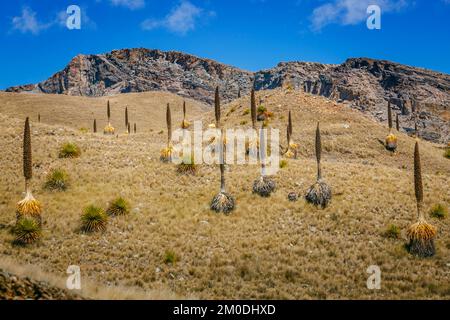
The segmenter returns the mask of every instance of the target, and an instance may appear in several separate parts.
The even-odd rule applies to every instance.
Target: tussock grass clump
[[[430,212],[431,217],[435,218],[442,219],[446,218],[448,215],[448,210],[444,205],[440,204],[437,204],[433,206]]]
[[[42,208],[41,203],[34,198],[32,194],[30,186],[30,182],[32,178],[32,159],[31,138],[31,134],[28,116],[25,121],[23,139],[23,173],[25,180],[25,191],[26,195],[24,199],[18,202],[16,208],[16,215],[17,221],[26,216],[30,217],[36,220],[39,225],[41,224],[41,216]]]
[[[393,224],[390,224],[384,233],[385,237],[389,238],[398,239],[400,236],[400,228],[397,226]]]
[[[129,213],[130,211],[130,206],[128,202],[124,198],[120,197],[118,197],[111,202],[106,212],[108,215],[113,216],[125,215]]]
[[[163,260],[165,264],[170,264],[174,265],[179,259],[175,252],[172,250],[167,250],[164,255],[164,259]]]
[[[110,103],[108,99],[107,104],[107,112],[108,124],[104,129],[104,134],[109,135],[114,135],[115,131],[114,127],[111,124],[110,117],[111,119],[111,114]]]
[[[235,200],[231,195],[226,192],[225,185],[225,175],[224,152],[224,148],[220,148],[220,152],[219,157],[220,165],[219,163],[221,181],[220,184],[220,190],[218,194],[214,196],[211,202],[210,207],[214,212],[228,214],[234,210],[235,204]],[[219,87],[216,87],[215,96],[215,118],[216,122],[215,126],[219,129],[221,128],[220,119],[221,112],[220,107],[220,102]],[[219,145],[225,143],[223,130],[221,130]]]
[[[308,202],[318,207],[324,208],[327,207],[330,202],[332,197],[332,193],[331,189],[322,178],[321,165],[321,149],[322,151],[321,142],[321,138],[319,124],[318,122],[316,130],[315,148],[317,164],[317,179],[316,183],[309,188],[306,193],[305,198]]]
[[[282,159],[281,161],[280,159],[279,166],[281,169],[282,169],[286,167],[287,167],[288,163],[286,160]]]
[[[48,190],[65,191],[69,186],[69,176],[65,170],[59,169],[53,169],[48,173],[44,187],[44,188]]]
[[[410,226],[407,231],[407,236],[409,240],[407,247],[410,253],[419,257],[426,257],[433,256],[435,253],[434,239],[438,230],[426,221],[422,210],[423,204],[423,190],[419,145],[417,141],[416,141],[414,153],[414,184],[417,208],[418,221]]]
[[[81,230],[88,233],[95,232],[102,232],[106,231],[107,217],[103,209],[100,208],[93,205],[90,205],[85,208],[81,217]]]
[[[397,148],[397,138],[392,132],[392,115],[391,104],[389,100],[388,105],[388,119],[389,133],[385,140],[385,145],[386,149],[392,152],[394,152]]]
[[[192,155],[189,157],[184,157],[181,163],[178,164],[176,169],[177,173],[181,174],[194,175],[196,174],[198,170],[198,166],[196,165],[194,161],[194,157]]]
[[[61,147],[58,154],[59,158],[76,158],[80,156],[81,155],[81,151],[79,147],[74,143],[66,143],[61,146]]]
[[[36,242],[41,238],[42,234],[40,226],[36,220],[31,218],[23,217],[18,220],[13,228],[13,232],[15,236],[14,244],[21,245],[28,245]]]
[[[167,162],[171,162],[173,153],[172,136],[172,126],[171,113],[170,106],[171,105],[167,104],[166,111],[166,122],[168,135],[167,142],[167,146],[160,151],[160,161],[167,163]]]

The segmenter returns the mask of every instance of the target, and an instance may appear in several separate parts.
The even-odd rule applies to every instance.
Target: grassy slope
[[[262,199],[251,193],[251,184],[260,172],[256,166],[231,166],[227,174],[228,190],[237,199],[237,208],[231,216],[215,215],[209,209],[209,202],[218,189],[219,169],[202,165],[197,177],[178,176],[173,165],[160,163],[158,157],[166,136],[158,131],[164,129],[165,105],[169,100],[175,105],[172,114],[180,121],[181,99],[169,94],[152,93],[124,95],[110,98],[113,110],[113,126],[123,128],[123,108],[119,113],[117,105],[128,104],[139,116],[137,135],[113,137],[80,133],[78,127],[90,127],[93,111],[103,127],[106,99],[0,94],[0,148],[2,152],[0,184],[0,226],[14,223],[14,208],[22,193],[21,154],[23,116],[29,114],[35,119],[39,109],[43,123],[32,122],[32,137],[34,157],[34,194],[44,204],[45,234],[42,244],[28,248],[15,248],[10,243],[11,236],[5,228],[0,230],[0,255],[21,264],[33,264],[58,277],[64,277],[68,264],[81,265],[82,275],[102,285],[118,285],[158,290],[169,290],[185,297],[216,298],[450,298],[449,274],[450,244],[448,219],[440,221],[429,218],[439,229],[436,256],[430,259],[413,258],[403,249],[406,228],[415,218],[412,163],[414,139],[399,133],[399,149],[396,155],[389,155],[377,140],[386,137],[387,129],[351,110],[322,98],[278,90],[261,93],[265,104],[276,115],[271,124],[284,134],[288,108],[292,110],[294,121],[294,140],[301,146],[300,159],[291,161],[275,176],[279,189],[270,199]],[[449,163],[438,146],[422,141],[421,148],[426,209],[438,202],[449,204]],[[315,180],[314,131],[317,119],[321,121],[323,149],[323,175],[333,188],[334,196],[331,206],[324,210],[315,209],[301,200],[293,204],[287,200],[287,192],[296,190],[302,193]],[[110,220],[107,233],[101,235],[82,235],[76,232],[82,208],[91,202],[106,207],[108,201],[119,195],[126,197],[134,205],[131,215]],[[42,189],[46,173],[53,167],[65,168],[72,176],[72,188],[64,193],[50,193]],[[223,118],[228,126],[234,126],[251,117],[243,114],[250,104],[246,96],[224,107]],[[75,141],[84,150],[81,158],[74,160],[57,159],[58,146],[65,141]],[[382,271],[382,289],[376,292],[366,289],[367,266],[378,264]],[[191,120],[204,114],[205,123],[212,121],[213,113],[192,102],[187,104]],[[402,228],[401,240],[386,239],[381,235],[391,222]],[[166,250],[173,250],[179,259],[173,266],[163,263]],[[63,107],[66,112],[49,112]],[[130,111],[131,123],[136,118]]]

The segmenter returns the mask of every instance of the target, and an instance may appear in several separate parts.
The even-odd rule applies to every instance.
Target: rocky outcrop
[[[23,278],[15,276],[0,269],[0,300],[21,300],[25,299],[40,300],[69,300],[80,299],[80,297],[69,292],[52,286],[45,282],[32,280],[27,277]]]
[[[225,100],[231,100],[237,96],[239,88],[244,92],[249,91],[251,87],[253,74],[245,71],[206,59],[201,59],[194,56],[176,52],[164,52],[159,50],[137,49],[114,50],[110,53],[95,55],[78,55],[61,71],[55,74],[50,78],[38,84],[8,88],[7,91],[14,92],[24,91],[85,96],[101,96],[122,93],[161,90],[167,91],[209,103],[213,102],[213,95],[211,95],[217,85],[221,86]]]
[[[253,73],[205,59],[182,53],[143,49],[124,49],[105,54],[93,55],[80,55],[74,58],[65,69],[39,84],[7,88],[11,92],[34,92],[64,94],[86,96],[101,96],[129,92],[138,92],[156,90],[163,90],[212,104],[215,86],[219,84],[225,102],[236,98],[240,89],[243,94],[248,94],[252,87],[258,90],[275,88],[286,86],[346,103],[353,107],[370,114],[380,121],[386,121],[386,103],[390,100],[395,112],[399,113],[402,131],[412,132],[416,121],[422,138],[433,141],[446,143],[449,139],[450,103],[450,75],[390,62],[365,58],[357,58],[349,59],[342,64],[336,65],[305,62],[282,62],[274,68]]]

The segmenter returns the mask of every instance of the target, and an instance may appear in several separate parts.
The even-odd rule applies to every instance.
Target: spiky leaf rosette
[[[114,135],[115,131],[114,127],[109,123],[108,124],[104,129],[104,134],[109,135]]]
[[[25,179],[26,180],[30,180],[32,177],[32,161],[31,140],[31,136],[29,122],[29,118],[27,117],[25,122],[23,140],[23,172]]]
[[[219,192],[212,200],[210,206],[211,210],[213,210],[218,213],[230,214],[234,209],[235,205],[235,201],[233,197],[229,194],[224,192]]]
[[[76,158],[80,156],[81,155],[81,151],[79,147],[74,143],[66,143],[61,146],[61,147],[58,154],[59,158]]]
[[[100,231],[102,232],[106,231],[107,217],[103,209],[97,207],[93,205],[89,205],[89,206],[85,208],[83,214],[81,218],[81,230],[85,232],[96,232]]]
[[[194,157],[192,156],[189,158],[184,158],[182,162],[181,163],[177,165],[177,172],[180,174],[187,174],[194,175],[197,173],[198,169],[198,168],[194,161]]]
[[[292,121],[291,112],[289,109],[288,122],[288,129],[287,127],[288,135],[288,145],[291,141],[291,140],[293,132],[293,128]]]
[[[55,191],[66,191],[69,186],[69,177],[66,171],[59,169],[52,169],[47,176],[47,178],[44,187],[49,190]]]
[[[257,118],[256,105],[255,91],[256,90],[252,89],[251,94],[251,106],[250,111],[251,109],[251,115],[252,125],[255,130],[256,130],[256,122]]]
[[[172,144],[169,144],[168,146],[162,149],[161,148],[160,155],[160,161],[166,163],[171,162],[172,157],[174,150],[174,148]]]
[[[267,176],[261,176],[261,177],[255,180],[253,184],[253,193],[255,193],[261,196],[262,197],[269,197],[271,193],[275,191],[276,187],[276,184],[274,180]]]
[[[125,215],[129,213],[130,211],[130,206],[128,202],[124,198],[120,197],[117,198],[111,202],[106,212],[108,215],[113,216]]]
[[[40,202],[34,198],[31,192],[27,190],[26,196],[24,199],[17,203],[16,210],[16,217],[17,221],[24,217],[29,217],[36,220],[40,226],[41,220],[42,206]]]
[[[23,217],[17,221],[15,227],[14,225],[13,231],[15,235],[14,243],[20,245],[28,245],[33,243],[40,239],[41,235],[42,235],[40,226],[36,220],[27,217]]]
[[[220,128],[220,101],[219,88],[217,85],[215,92],[215,113],[216,127],[219,128]]]
[[[186,104],[187,103],[183,102],[183,120],[181,126],[182,129],[188,129],[190,126],[190,121],[189,123],[186,119]]]
[[[323,180],[319,180],[312,186],[308,189],[306,193],[305,198],[308,202],[315,205],[316,206],[323,208],[327,207],[330,202],[332,197],[332,193],[331,189]]]
[[[388,151],[394,152],[397,148],[397,137],[392,133],[391,133],[386,137],[385,142],[385,146]]]
[[[411,254],[421,257],[429,257],[434,255],[435,253],[434,239],[436,235],[437,231],[435,227],[431,225],[421,218],[419,221],[410,226],[407,232],[407,236],[409,240],[408,249]]]

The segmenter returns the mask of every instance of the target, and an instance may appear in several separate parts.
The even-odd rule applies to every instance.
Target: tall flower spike
[[[415,195],[417,203],[419,218],[422,214],[420,209],[422,205],[423,201],[423,188],[421,170],[421,165],[419,149],[419,145],[417,141],[416,141],[415,145],[414,154],[414,177]]]
[[[255,91],[256,90],[252,89],[251,94],[251,117],[253,129],[257,130],[256,129],[256,116],[257,118],[256,111],[256,104]]]
[[[166,110],[166,121],[168,133],[168,143],[169,145],[172,138],[172,128],[171,113],[170,106],[168,102]]]
[[[108,122],[110,122],[111,114],[110,107],[110,103],[108,99],[107,104],[107,112]]]
[[[215,92],[215,112],[216,128],[220,128],[220,101],[219,88],[217,85]]]
[[[391,103],[389,100],[388,105],[388,123],[389,129],[391,132],[392,126],[392,116]]]
[[[290,139],[292,136],[293,130],[292,119],[291,115],[291,111],[289,110],[288,121],[288,125],[289,137],[289,141],[288,141],[290,144]]]
[[[128,113],[128,109],[126,106],[125,111],[125,126],[128,127],[129,122]]]
[[[321,142],[321,136],[320,132],[319,123],[317,123],[316,133],[315,142],[315,149],[317,164],[317,180],[319,180],[322,178],[321,167],[320,160],[321,162],[321,153],[322,149]]]
[[[397,112],[396,114],[396,130],[399,131],[400,131],[399,116]]]
[[[322,178],[321,167],[321,139],[320,132],[319,123],[317,124],[316,133],[315,146],[317,165],[317,179],[316,183],[311,186],[307,191],[305,197],[308,202],[313,204],[316,206],[323,208],[327,207],[332,197],[332,193],[331,189],[325,182]]]
[[[23,171],[26,181],[30,180],[32,177],[32,159],[31,142],[31,138],[29,122],[29,118],[27,116],[25,123],[24,129],[23,144]]]
[[[94,119],[93,126],[93,132],[96,133],[97,132],[97,128],[96,119]]]

